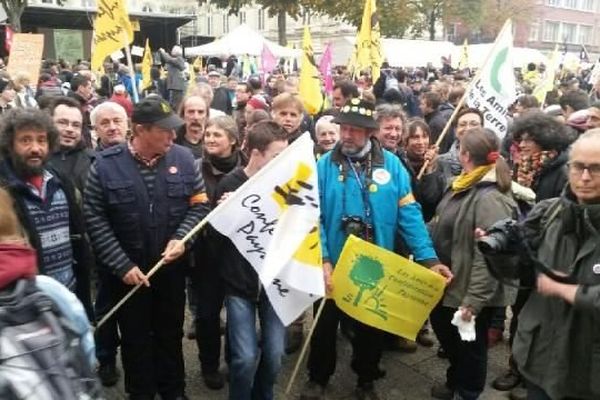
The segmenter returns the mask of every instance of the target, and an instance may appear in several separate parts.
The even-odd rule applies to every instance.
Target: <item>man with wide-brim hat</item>
[[[121,350],[125,379],[125,389],[131,400],[153,400],[157,394],[164,400],[185,399],[185,379],[182,348],[185,296],[185,270],[182,260],[185,247],[181,240],[208,212],[208,201],[199,169],[190,150],[173,143],[176,129],[185,123],[173,111],[167,101],[152,95],[134,106],[132,118],[132,137],[128,142],[110,147],[100,153],[90,171],[84,197],[84,209],[88,231],[100,267],[113,276],[110,293],[115,304],[136,285],[143,285],[119,310],[116,316],[121,333]],[[163,256],[166,265],[149,280],[147,273]]]
[[[378,127],[374,117],[374,104],[358,98],[347,101],[333,122],[340,124],[340,139],[332,151],[322,156],[317,165],[321,206],[321,231],[324,277],[328,293],[332,288],[332,266],[336,264],[347,237],[352,234],[393,252],[398,231],[407,244],[416,261],[450,279],[451,273],[447,267],[440,264],[425,226],[420,207],[412,195],[409,175],[397,157],[383,148],[373,136]],[[351,322],[354,333],[352,367],[358,378],[355,399],[379,399],[374,387],[374,381],[384,376],[379,368],[382,351],[382,331],[345,316],[330,298],[325,305],[313,335],[308,363],[309,379],[301,395],[302,400],[318,400],[324,397],[327,384],[335,369],[337,328],[341,319],[346,318]]]

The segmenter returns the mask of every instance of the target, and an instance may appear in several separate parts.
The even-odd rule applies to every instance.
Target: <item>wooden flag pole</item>
[[[492,48],[488,54],[481,68],[479,68],[475,77],[469,84],[464,94],[455,108],[451,116],[447,122],[442,132],[436,141],[435,146],[439,146],[448,132],[456,116],[460,110],[474,85],[480,78],[483,70],[494,53],[498,44],[498,40],[502,35],[509,25],[510,19],[507,19],[496,39]],[[430,163],[430,160],[426,160],[417,176],[418,181],[421,179]]]
[[[182,244],[186,243],[203,228],[210,221],[212,216],[228,205],[236,197],[232,195],[226,198],[220,203],[202,220],[189,232],[181,240]],[[117,310],[144,284],[140,283],[132,288],[96,325],[96,330],[100,328]],[[240,186],[236,191],[240,191],[251,185],[268,171],[269,167],[262,168],[249,179]],[[164,264],[164,257],[159,262],[158,261],[146,275],[147,279],[154,275]],[[285,155],[294,151],[296,147],[292,144],[282,151],[277,157],[285,157]],[[293,143],[299,143],[299,139]],[[309,135],[307,132],[303,135]]]
[[[323,297],[318,309],[314,319],[312,325],[306,338],[303,345],[302,350],[296,363],[294,369],[287,386],[285,393],[287,397],[291,389],[297,376],[300,367],[306,354],[308,347],[317,324],[321,316],[322,312],[327,300],[327,297]]]

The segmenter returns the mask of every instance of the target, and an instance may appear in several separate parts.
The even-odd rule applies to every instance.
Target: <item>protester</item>
[[[350,99],[359,97],[359,92],[357,86],[351,81],[344,80],[342,81],[337,81],[334,85],[332,96],[333,106],[335,109],[339,109],[345,105]]]
[[[229,96],[227,88],[221,85],[221,74],[215,70],[208,73],[208,82],[211,87],[213,91],[213,99],[209,106],[212,108],[218,110],[230,116],[233,112],[232,102]]]
[[[91,122],[97,137],[97,143],[96,150],[99,152],[112,146],[118,144],[123,143],[126,139],[128,135],[128,119],[125,109],[119,104],[110,101],[99,104],[93,111],[90,116]]]
[[[112,96],[110,97],[110,101],[120,104],[126,111],[128,118],[130,118],[132,114],[133,110],[133,103],[127,90],[123,85],[119,84],[119,85],[114,86]]]
[[[204,128],[210,112],[203,98],[199,96],[188,96],[184,98],[179,111],[179,115],[185,123],[177,132],[177,138],[174,142],[181,146],[186,147],[191,150],[196,159],[202,158],[202,139],[204,136]]]
[[[37,252],[39,273],[54,278],[74,293],[84,305],[89,318],[93,319],[93,314],[90,295],[89,269],[92,261],[89,245],[86,238],[83,220],[74,189],[70,181],[49,167],[48,160],[51,154],[59,146],[59,135],[50,118],[45,112],[34,109],[14,109],[3,117],[0,129],[0,151],[2,158],[0,162],[0,186],[6,188],[13,199],[18,218],[29,243]]]
[[[375,118],[379,128],[375,135],[376,138],[384,149],[396,154],[399,149],[399,145],[404,133],[406,126],[406,117],[402,110],[401,106],[383,103],[376,107],[375,112]]]
[[[13,78],[13,83],[16,94],[14,101],[16,107],[21,108],[37,108],[37,103],[35,97],[35,93],[30,86],[30,79],[27,73],[22,72],[18,72]]]
[[[177,110],[183,98],[186,87],[186,83],[182,72],[185,70],[185,61],[182,56],[183,52],[180,46],[176,45],[172,48],[170,56],[163,48],[159,48],[159,53],[163,62],[166,64],[167,73],[166,88],[168,92],[168,101],[173,109]]]
[[[527,398],[544,400],[573,398],[584,399],[595,399],[600,397],[600,390],[595,372],[599,367],[599,361],[593,349],[600,336],[594,327],[600,305],[599,300],[599,280],[596,266],[600,251],[598,240],[600,189],[600,130],[592,130],[582,135],[573,145],[569,155],[569,183],[560,197],[540,202],[509,236],[505,233],[501,235],[516,245],[501,249],[501,254],[520,254],[522,267],[536,269],[536,286],[521,312],[512,353],[519,370],[527,382]],[[500,260],[491,255],[487,258],[505,272],[508,267],[505,256]],[[547,271],[541,271],[534,261],[554,272],[558,277],[550,277]],[[554,280],[569,277],[566,283]],[[475,234],[480,237],[485,233],[480,229]],[[529,247],[530,252],[524,250],[525,245]]]
[[[250,99],[251,95],[247,83],[243,82],[238,82],[235,92],[236,108],[233,112],[233,115],[237,124],[238,132],[243,132],[246,126],[245,110],[247,103]]]
[[[182,344],[185,298],[185,272],[179,260],[186,249],[181,239],[207,214],[207,199],[200,171],[190,151],[173,144],[176,129],[184,123],[172,110],[166,101],[156,97],[150,97],[135,105],[132,120],[132,137],[129,142],[111,147],[100,154],[90,171],[84,198],[84,208],[88,230],[96,256],[101,261],[100,265],[123,282],[114,281],[117,286],[111,289],[116,302],[134,286],[143,285],[138,292],[123,305],[116,316],[121,334],[121,351],[125,377],[125,390],[132,399],[152,399],[157,394],[168,400],[185,398],[185,378],[182,349]],[[166,265],[149,282],[148,272],[162,257]]]
[[[587,93],[580,90],[570,90],[565,93],[560,97],[559,102],[560,106],[563,111],[563,114],[566,119],[568,119],[570,115],[577,111],[585,109],[589,107],[589,99]]]
[[[288,135],[289,143],[292,143],[305,132],[300,130],[304,109],[302,102],[299,97],[288,93],[282,93],[273,99],[271,114],[274,121],[284,128]]]
[[[255,270],[228,239],[221,237],[222,241],[219,253],[221,258],[221,274],[225,287],[225,302],[227,313],[227,336],[229,352],[229,400],[256,399],[274,399],[273,388],[280,369],[284,352],[285,328],[274,310],[260,282]],[[287,132],[277,124],[271,121],[261,121],[252,127],[246,137],[249,158],[246,166],[237,168],[220,180],[213,198],[220,199],[225,194],[234,191],[262,168],[288,145]],[[256,329],[257,316],[261,327],[259,339]]]
[[[49,110],[55,126],[58,130],[59,134],[59,149],[51,155],[48,163],[65,178],[69,179],[81,195],[84,189],[90,167],[94,159],[94,152],[86,147],[82,140],[83,118],[78,104],[74,99],[60,96],[56,98]]]
[[[13,108],[12,103],[14,101],[16,94],[13,84],[8,79],[4,78],[0,78],[0,114],[5,114],[9,110]]]
[[[315,126],[317,142],[315,148],[315,153],[320,156],[333,149],[335,145],[339,140],[339,125],[332,122],[335,116],[325,115],[318,120]]]
[[[440,155],[437,161],[438,168],[448,179],[459,175],[462,171],[462,166],[460,162],[460,143],[465,133],[468,129],[482,127],[484,123],[484,118],[482,113],[478,109],[470,108],[462,108],[458,113],[456,117],[456,125],[455,140],[448,152]]]
[[[219,371],[221,348],[221,323],[220,314],[223,304],[225,291],[220,271],[223,267],[221,263],[221,257],[215,244],[215,236],[209,228],[203,232],[201,239],[197,241],[193,248],[194,256],[194,264],[192,272],[193,287],[195,291],[195,321],[196,336],[203,379],[207,387],[211,389],[221,389],[224,385],[224,375]],[[210,204],[214,206],[219,199],[214,197],[218,184],[226,175],[237,168],[242,168],[246,163],[246,158],[240,150],[240,143],[237,128],[232,118],[228,116],[221,116],[210,119],[207,123],[203,141],[202,174],[206,187],[206,191]]]
[[[70,85],[71,89],[67,96],[74,98],[79,103],[83,118],[82,140],[86,147],[91,148],[92,146],[91,129],[90,114],[94,105],[93,96],[94,98],[94,89],[90,78],[83,74],[78,74],[73,76]]]
[[[214,93],[212,87],[207,83],[202,82],[197,84],[192,90],[188,92],[187,96],[199,96],[203,98],[207,105],[211,105],[214,97]],[[213,117],[227,115],[222,111],[217,109],[210,106],[209,111],[210,116]]]
[[[346,238],[351,233],[392,251],[398,229],[418,262],[451,279],[451,272],[439,263],[428,236],[419,207],[411,191],[409,177],[397,157],[383,150],[378,141],[371,137],[379,129],[373,117],[375,111],[372,103],[357,99],[353,99],[341,108],[340,113],[333,121],[340,124],[340,141],[333,150],[320,158],[317,164],[321,202],[321,231],[324,275],[327,288],[331,290],[331,277],[332,267],[337,262]],[[331,299],[326,303],[311,340],[311,348],[308,361],[309,379],[302,392],[301,399],[307,400],[322,399],[329,380],[335,369],[337,329],[342,313]],[[377,399],[373,381],[381,377],[379,363],[382,352],[382,331],[351,319],[354,331],[352,368],[358,377],[355,399]]]
[[[425,120],[429,126],[431,131],[431,139],[435,144],[443,131],[453,112],[453,107],[448,103],[443,101],[443,99],[438,92],[430,91],[422,94],[420,98],[420,104],[419,106]],[[452,145],[452,135],[450,131],[444,138],[440,146],[442,154]]]
[[[600,128],[600,102],[596,102],[598,103],[594,103],[586,110],[588,111],[587,124],[587,128],[590,129]]]
[[[445,384],[432,387],[432,397],[452,400],[457,392],[459,399],[469,400],[478,398],[485,386],[487,367],[487,332],[494,310],[491,308],[513,304],[511,296],[490,273],[472,235],[472,227],[489,227],[499,220],[512,216],[516,205],[510,194],[511,186],[511,171],[499,154],[499,141],[493,132],[477,128],[467,130],[462,137],[460,145],[460,159],[463,171],[454,181],[437,208],[436,216],[430,223],[433,242],[442,263],[450,266],[454,277],[441,302],[433,311],[430,318],[434,330],[450,361]],[[460,336],[454,324],[455,314],[459,316],[463,323],[475,323],[475,338],[471,342]]]

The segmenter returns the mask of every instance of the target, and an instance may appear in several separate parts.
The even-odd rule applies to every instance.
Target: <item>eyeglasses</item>
[[[600,177],[600,164],[597,163],[589,164],[574,161],[568,163],[569,172],[574,175],[582,175],[585,170],[587,170],[589,175],[593,178]]]
[[[64,119],[59,119],[55,121],[56,126],[65,127],[70,126],[76,129],[81,129],[82,127],[82,123],[78,121],[71,121]]]

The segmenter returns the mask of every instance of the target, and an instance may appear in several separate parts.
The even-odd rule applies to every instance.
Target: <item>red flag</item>
[[[5,47],[6,51],[10,53],[10,52],[12,45],[13,38],[14,32],[10,26],[6,25],[5,26]]]
[[[330,94],[333,92],[333,86],[332,63],[332,54],[331,43],[329,43],[326,48],[323,54],[319,65],[319,69],[324,79],[325,93]]]
[[[266,74],[270,73],[274,70],[277,65],[277,60],[265,43],[263,47],[261,55],[261,64],[262,72],[266,78]]]

